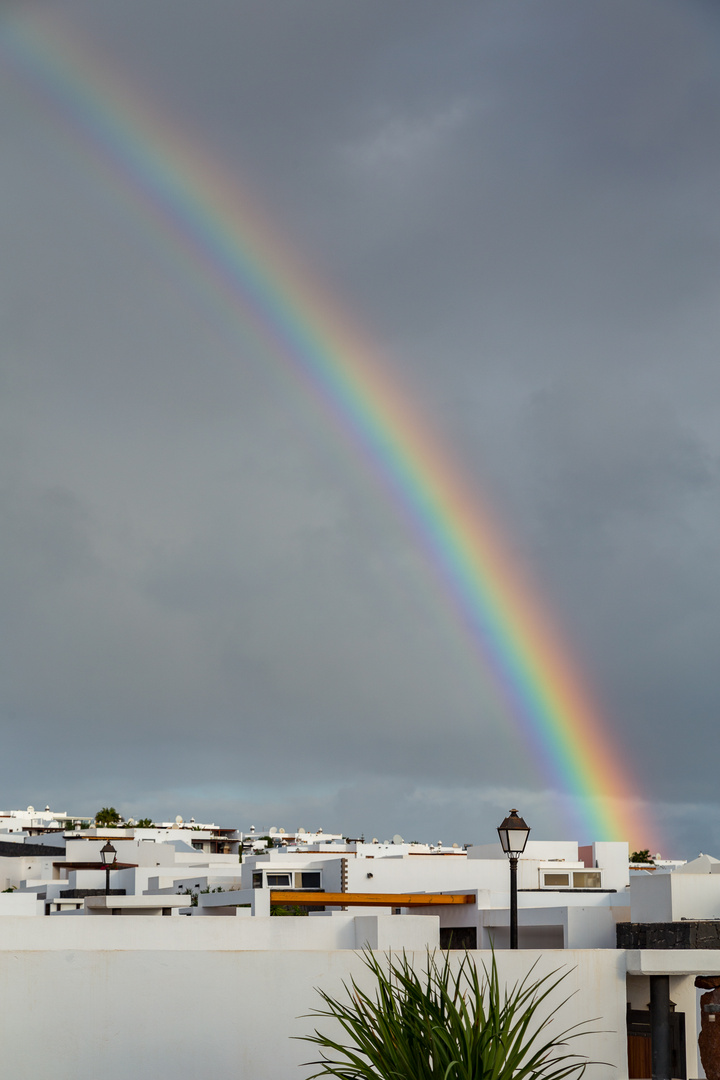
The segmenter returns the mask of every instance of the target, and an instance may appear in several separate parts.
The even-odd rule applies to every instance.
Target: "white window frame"
[[[264,871],[264,884],[267,889],[289,889],[293,888],[292,881],[292,872],[287,870],[274,870]],[[270,884],[268,879],[270,876],[274,876],[278,877],[283,876],[287,878],[287,883],[283,884]]]
[[[545,867],[539,870],[540,880],[540,888],[552,890],[589,889],[596,890],[602,889],[602,871],[598,868],[574,868],[570,867],[560,868],[551,868]],[[594,886],[576,884],[575,876],[582,874],[594,874],[599,876],[599,884]],[[565,875],[568,879],[566,884],[552,884],[547,882],[547,876]]]

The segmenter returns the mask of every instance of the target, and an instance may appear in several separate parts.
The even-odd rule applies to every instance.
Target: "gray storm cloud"
[[[720,630],[718,467],[719,116],[718,19],[712,5],[670,1],[465,5],[209,0],[60,0],[52,12],[266,202],[282,231],[329,282],[382,349],[390,369],[449,444],[470,483],[487,494],[569,638],[607,714],[607,728],[679,855],[720,846],[707,813],[702,837],[693,826],[693,807],[715,807],[712,743],[720,706],[714,645]],[[525,792],[539,833],[554,833],[563,807],[532,763],[482,664],[438,592],[414,538],[315,407],[243,337],[228,338],[171,253],[151,240],[134,205],[94,168],[29,81],[0,68],[0,310],[3,328],[0,481],[2,534],[4,799],[13,806],[50,800],[88,812],[109,801],[131,811],[296,824],[462,841],[485,838],[518,792]],[[5,6],[5,18],[31,18],[44,4]]]

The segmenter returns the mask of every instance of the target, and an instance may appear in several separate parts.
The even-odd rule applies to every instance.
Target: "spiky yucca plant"
[[[483,963],[481,976],[468,952],[454,972],[447,955],[440,961],[429,951],[425,968],[419,975],[406,957],[387,957],[384,964],[367,948],[362,958],[376,980],[374,993],[365,993],[353,979],[344,985],[346,995],[341,1001],[318,989],[325,1007],[311,1012],[312,1018],[327,1017],[338,1022],[345,1035],[335,1038],[317,1031],[302,1038],[321,1047],[321,1058],[305,1064],[320,1067],[309,1079],[335,1077],[347,1080],[560,1080],[581,1077],[589,1061],[569,1050],[570,1041],[590,1032],[586,1025],[575,1025],[550,1035],[547,1028],[568,997],[549,1010],[551,1017],[539,1023],[538,1010],[568,974],[556,972],[533,978],[534,964],[527,976],[511,988],[501,989],[494,954],[489,972]]]

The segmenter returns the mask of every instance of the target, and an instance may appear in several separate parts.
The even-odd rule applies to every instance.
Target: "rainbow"
[[[0,55],[101,167],[107,181],[119,187],[190,264],[201,287],[221,301],[237,327],[260,342],[320,401],[326,414],[367,461],[419,541],[473,649],[491,669],[507,708],[550,784],[574,805],[581,827],[596,839],[630,839],[648,845],[656,832],[644,815],[636,784],[550,618],[509,549],[489,509],[466,484],[459,469],[384,370],[376,351],[323,286],[315,281],[232,177],[125,85],[62,25],[46,15],[6,21],[0,30]]]

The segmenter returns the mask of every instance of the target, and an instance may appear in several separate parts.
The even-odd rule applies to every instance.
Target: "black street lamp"
[[[517,810],[511,809],[508,816],[497,829],[503,851],[508,856],[510,863],[510,949],[518,949],[517,880],[517,870],[518,860],[525,849],[530,830],[523,819],[518,816]]]
[[[116,850],[109,840],[108,840],[100,851],[101,860],[105,869],[106,877],[105,895],[109,896],[109,890],[110,872],[111,866],[115,864],[116,860]]]

